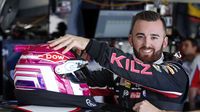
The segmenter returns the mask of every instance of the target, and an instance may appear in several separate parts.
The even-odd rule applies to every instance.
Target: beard
[[[139,51],[135,50],[133,46],[133,48],[136,58],[137,58],[144,62],[145,63],[152,63],[156,61],[161,57],[163,49],[162,45],[160,49],[160,50],[157,51],[156,52],[154,48],[148,47],[142,46],[144,47],[139,48]],[[150,54],[145,54],[141,52],[144,50],[150,50],[153,52]]]

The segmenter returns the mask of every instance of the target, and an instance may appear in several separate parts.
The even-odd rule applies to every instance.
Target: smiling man
[[[185,72],[180,63],[176,60],[168,60],[165,58],[171,56],[163,54],[163,49],[167,47],[168,42],[168,38],[166,35],[166,28],[165,23],[163,19],[158,13],[150,11],[144,11],[137,14],[133,19],[129,37],[129,42],[133,48],[134,54],[127,54],[116,48],[110,47],[107,44],[98,42],[94,40],[90,40],[85,38],[72,35],[67,35],[51,41],[49,41],[50,46],[56,50],[64,47],[66,49],[62,52],[65,53],[74,47],[84,51],[85,49],[88,54],[103,66],[119,76],[118,77],[117,80],[113,81],[115,83],[114,88],[115,95],[118,96],[117,98],[119,104],[126,108],[132,108],[135,104],[144,100],[148,101],[160,109],[165,110],[182,110],[183,104],[187,96],[188,88],[188,78]],[[110,82],[108,78],[104,78],[105,81],[102,80],[102,82]],[[102,78],[95,78],[98,79],[104,79]]]

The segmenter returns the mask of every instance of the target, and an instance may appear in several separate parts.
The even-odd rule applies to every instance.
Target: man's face
[[[133,47],[134,52],[137,58],[138,58],[144,62],[153,62],[159,59],[161,56],[163,49],[163,48],[167,47],[168,42],[168,38],[166,37],[162,22],[159,20],[151,22],[142,20],[137,20],[133,28],[132,33],[133,34],[129,35],[129,41],[130,43]]]
[[[187,40],[185,41],[183,41],[181,47],[181,52],[183,56],[185,56],[194,55],[196,51],[197,48],[194,46],[193,46],[191,41]]]

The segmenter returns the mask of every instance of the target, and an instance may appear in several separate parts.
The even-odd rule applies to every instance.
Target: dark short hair
[[[189,41],[191,42],[192,46],[197,46],[198,48],[198,43],[196,39],[190,38],[184,38],[186,39],[182,40],[182,42]]]
[[[163,18],[160,14],[153,11],[143,11],[139,13],[137,13],[134,17],[133,15],[131,28],[129,34],[131,34],[134,26],[137,20],[154,21],[159,20],[161,20],[161,21],[163,24],[164,31],[166,31],[166,26],[165,22]]]

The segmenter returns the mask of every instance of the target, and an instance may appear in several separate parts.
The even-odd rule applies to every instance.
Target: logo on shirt
[[[124,90],[123,93],[123,97],[125,97],[129,95],[129,91],[128,90]]]
[[[141,92],[131,92],[130,97],[130,98],[134,99],[142,97],[141,96]]]
[[[151,65],[149,64],[145,64],[140,62],[136,60],[132,60],[128,58],[127,57],[122,55],[118,56],[117,55],[116,53],[112,53],[111,59],[110,63],[112,64],[116,64],[119,68],[127,69],[125,70],[130,71],[132,72],[141,74],[146,75],[152,75],[152,73],[153,72],[149,71],[151,67]],[[136,65],[140,65],[142,67],[138,68],[136,67]],[[125,61],[125,63],[122,62]]]

